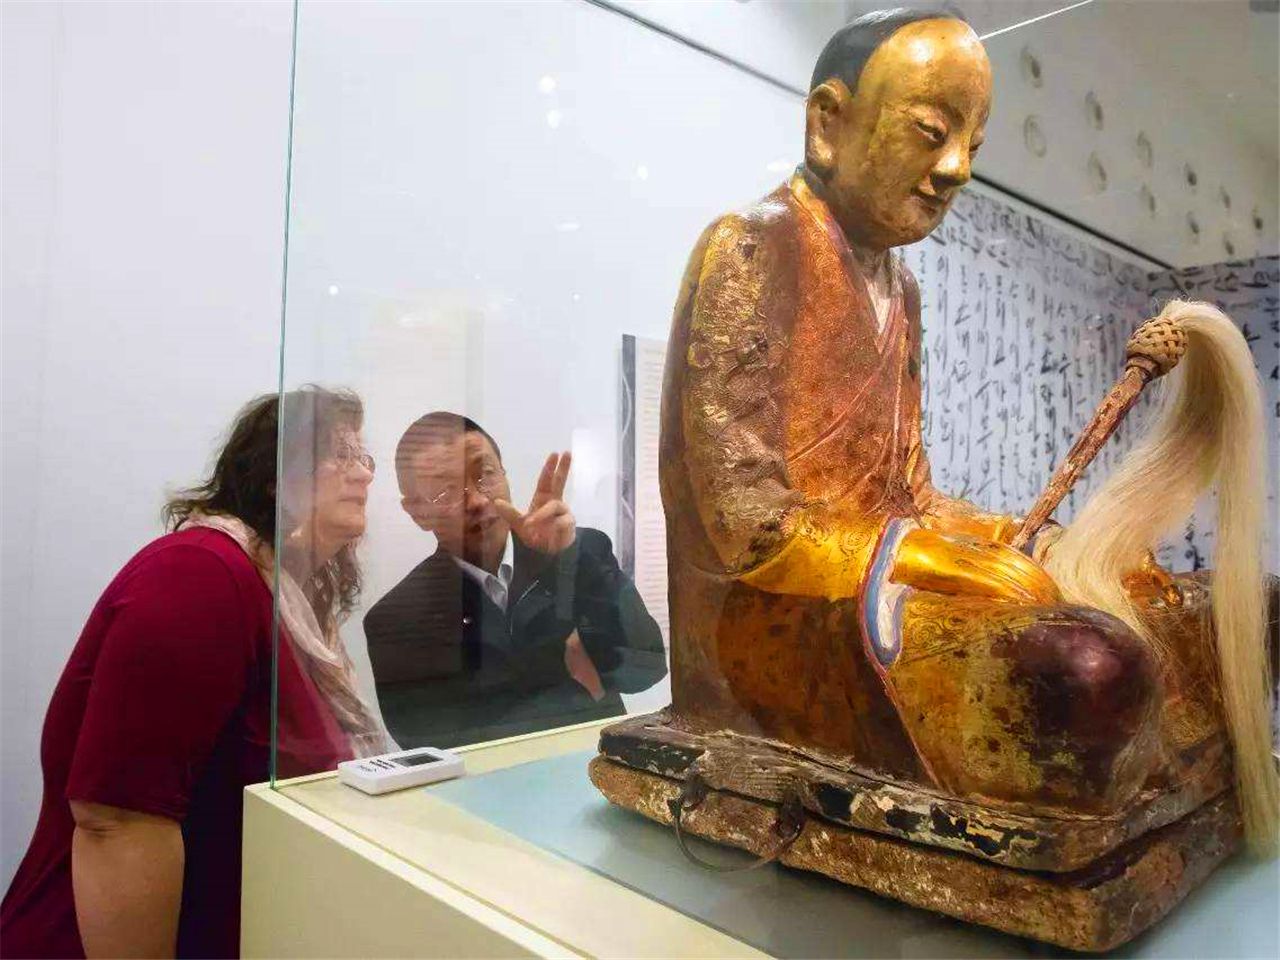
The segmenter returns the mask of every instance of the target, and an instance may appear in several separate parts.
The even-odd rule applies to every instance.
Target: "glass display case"
[[[1277,443],[1275,256],[1183,268],[1184,256],[1102,227],[1119,203],[1155,204],[1143,171],[1170,143],[1123,154],[1085,77],[1042,77],[1058,20],[1004,35],[1000,5],[972,5],[993,67],[910,122],[919,155],[964,134],[963,170],[929,166],[920,229],[887,258],[866,257],[823,174],[808,71],[858,4],[718,4],[721,25],[679,5],[627,3],[301,3],[296,11],[281,404],[273,785],[356,758],[415,748],[492,750],[533,737],[564,745],[530,764],[433,788],[435,795],[770,953],[831,952],[767,906],[769,889],[692,870],[661,895],[641,854],[592,859],[609,836],[738,868],[751,862],[682,836],[691,832],[945,914],[1079,949],[1112,947],[1163,915],[1238,842],[1234,810],[1209,809],[1231,784],[1229,768],[1186,756],[1169,791],[1128,760],[1161,738],[1157,661],[1124,626],[1069,615],[1036,545],[1009,544],[1083,434],[1097,433],[1087,469],[1062,488],[1053,517],[1068,529],[1157,415],[1154,391],[1144,391],[1119,427],[1098,405],[1124,376],[1131,333],[1172,299],[1213,301],[1241,325],[1263,379],[1257,444]],[[1001,956],[1030,948],[810,878],[777,893],[792,913],[847,897],[906,939]],[[1024,109],[1046,83],[1087,105],[1072,119],[1097,135],[1058,198],[1023,193],[1044,181],[1045,126],[1062,135],[1071,125]],[[1205,506],[1182,517],[1150,558],[1151,589],[1205,590],[1168,579],[1212,566],[1217,514]],[[938,587],[948,562],[968,584],[978,540],[999,545],[1001,589]],[[1131,877],[1112,855],[1121,848],[1151,873],[1179,845],[1199,852],[1173,883]],[[1055,663],[999,652],[1034,620]],[[1263,511],[1257,528],[1277,529],[1273,446]],[[1123,844],[1168,825],[1192,831],[1141,849]],[[1017,115],[997,119],[1004,87],[1018,85]],[[1226,733],[1191,739],[1220,760]],[[1105,861],[1114,889],[1079,873]],[[669,824],[663,828],[607,806],[607,799]],[[870,95],[853,79],[831,104]],[[765,16],[779,34],[742,39]],[[1154,906],[1120,919],[1123,898]],[[986,167],[976,148],[1001,133]],[[1058,684],[1056,707],[1033,700]]]

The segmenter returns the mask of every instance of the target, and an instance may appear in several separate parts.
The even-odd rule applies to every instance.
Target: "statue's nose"
[[[959,144],[955,144],[941,156],[931,172],[931,176],[936,190],[940,195],[949,193],[962,186],[969,181],[971,173],[969,153]]]

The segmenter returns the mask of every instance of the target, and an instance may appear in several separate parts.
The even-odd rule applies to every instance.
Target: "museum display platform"
[[[712,874],[683,858],[671,830],[608,804],[586,777],[603,722],[465,748],[468,777],[374,798],[339,784],[333,773],[249,788],[246,792],[242,946],[244,957],[391,956],[456,957],[530,956],[675,957],[1049,957],[1066,952],[924,912],[808,873],[774,865],[742,873]],[[1280,865],[1235,858],[1212,875],[1179,909],[1147,933],[1107,956],[1209,958],[1280,956],[1275,904],[1280,903]],[[699,855],[729,866],[752,861],[748,855],[694,840]]]

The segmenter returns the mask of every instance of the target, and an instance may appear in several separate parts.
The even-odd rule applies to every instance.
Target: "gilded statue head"
[[[865,249],[882,250],[919,241],[939,225],[956,194],[970,178],[971,162],[982,142],[991,99],[991,68],[982,44],[966,22],[947,12],[897,9],[869,14],[840,29],[827,44],[817,62],[807,103],[805,166],[851,243]]]

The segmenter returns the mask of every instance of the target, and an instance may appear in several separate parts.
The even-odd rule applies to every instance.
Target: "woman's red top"
[[[183,957],[233,957],[239,954],[239,931],[243,787],[268,779],[271,720],[272,598],[267,585],[240,546],[220,531],[195,528],[163,536],[142,549],[116,576],[94,608],[52,696],[42,734],[43,803],[31,844],[0,907],[0,955],[7,957],[83,957],[72,892],[71,845],[74,826],[68,800],[87,801],[169,817],[181,824],[186,853],[177,952]],[[351,756],[347,739],[282,635],[279,674],[280,731],[279,778],[327,770]]]

